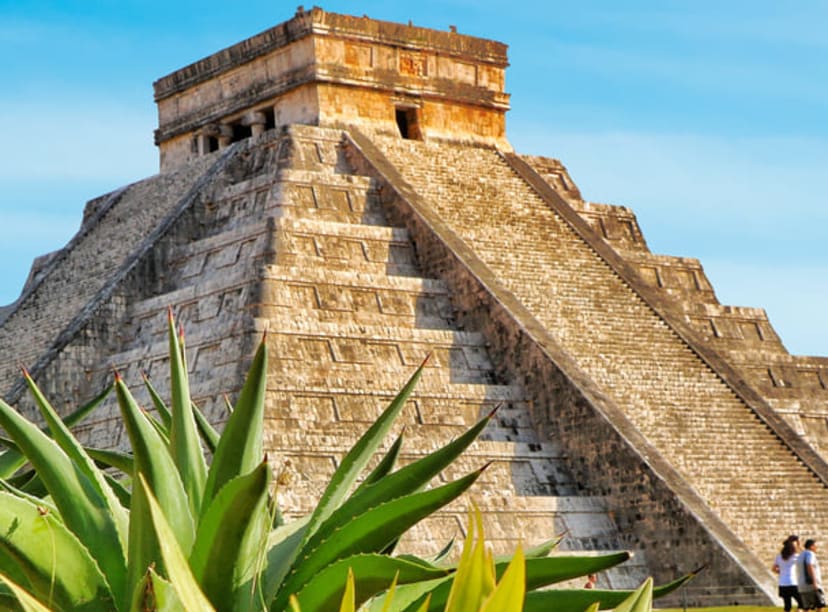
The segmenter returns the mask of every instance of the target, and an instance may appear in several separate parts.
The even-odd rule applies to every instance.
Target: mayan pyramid
[[[22,362],[57,405],[67,410],[101,390],[115,366],[137,391],[144,371],[160,385],[166,380],[166,312],[171,307],[186,331],[194,399],[219,424],[225,416],[224,396],[237,394],[253,351],[266,329],[271,356],[267,418],[267,448],[288,482],[279,495],[288,514],[307,512],[339,459],[429,352],[433,356],[405,415],[408,459],[441,445],[499,404],[496,421],[454,469],[459,473],[493,462],[470,494],[484,512],[487,535],[499,552],[566,532],[565,550],[634,550],[633,561],[600,577],[600,587],[630,588],[649,573],[662,582],[707,563],[708,567],[681,595],[688,603],[769,603],[776,598],[770,562],[788,530],[828,540],[828,359],[789,355],[761,309],[721,305],[698,260],[650,253],[631,209],[585,201],[563,165],[556,159],[518,155],[506,139],[505,44],[469,36],[300,8],[292,19],[156,81],[160,173],[87,202],[79,231],[63,249],[37,259],[20,299],[0,311],[0,394],[23,412],[31,410],[18,369]],[[461,532],[468,497],[416,527],[405,544],[411,551],[430,553]],[[114,406],[108,405],[82,426],[81,437],[92,445],[118,447],[126,441]]]

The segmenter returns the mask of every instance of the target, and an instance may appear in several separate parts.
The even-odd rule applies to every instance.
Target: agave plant
[[[141,409],[123,380],[116,373],[113,388],[131,447],[130,454],[84,448],[68,428],[101,402],[105,393],[62,421],[29,375],[23,374],[47,427],[43,431],[0,400],[0,424],[9,436],[0,460],[0,604],[31,610],[286,610],[292,604],[306,612],[336,608],[348,588],[354,606],[378,604],[388,610],[442,610],[450,600],[454,574],[462,575],[462,566],[393,553],[399,538],[413,525],[455,499],[472,485],[485,467],[441,486],[428,488],[429,482],[470,445],[493,416],[489,415],[441,449],[395,470],[402,442],[401,434],[371,471],[367,469],[423,372],[422,364],[390,404],[342,460],[312,514],[284,523],[272,492],[272,475],[262,444],[268,355],[264,338],[258,348],[241,391],[220,436],[190,399],[184,341],[169,313],[170,399],[169,407],[145,378],[156,416]],[[525,609],[584,609],[598,600],[604,608],[619,605],[631,593],[612,591],[537,591],[540,587],[605,569],[630,558],[626,552],[595,556],[549,556],[557,539],[525,551]],[[502,582],[508,559],[492,559],[496,578]],[[689,575],[656,591],[660,595],[678,587]],[[394,583],[394,598],[377,598]]]

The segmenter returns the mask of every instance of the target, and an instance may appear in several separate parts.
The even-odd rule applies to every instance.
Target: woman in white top
[[[785,612],[790,612],[792,605],[792,599],[796,600],[798,608],[802,608],[802,604],[797,587],[798,582],[797,577],[797,561],[801,547],[799,537],[795,535],[791,535],[785,540],[781,551],[776,558],[772,570],[779,575],[779,587],[778,594],[783,600]]]

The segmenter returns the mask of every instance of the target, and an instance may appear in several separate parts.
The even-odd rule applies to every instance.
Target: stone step
[[[278,317],[285,309],[318,310],[317,317],[324,321],[338,320],[340,316],[346,320],[365,322],[375,319],[380,325],[391,321],[406,320],[420,327],[442,319],[451,319],[452,311],[445,286],[442,282],[431,279],[373,274],[352,271],[308,269],[282,266],[270,266],[265,269],[261,297],[261,317]]]
[[[174,270],[174,274],[179,286],[198,282],[198,278],[225,274],[228,269],[235,267],[240,263],[255,265],[256,258],[261,258],[268,246],[270,233],[267,227],[267,222],[260,219],[254,219],[249,222],[234,227],[218,234],[180,245],[169,255],[168,266]],[[246,264],[244,270],[251,270]]]
[[[441,346],[459,346],[478,347],[481,351],[485,351],[485,337],[479,332],[465,331],[454,328],[435,328],[394,325],[379,325],[370,323],[357,323],[349,319],[339,322],[314,320],[312,310],[298,308],[292,311],[286,308],[276,312],[275,316],[268,318],[269,325],[268,332],[285,335],[316,336],[346,340],[403,341],[413,342],[419,344]],[[486,356],[485,362],[490,363]],[[416,359],[417,364],[422,359]],[[481,363],[484,358],[481,354]]]
[[[419,276],[412,245],[406,230],[387,227],[346,224],[312,219],[282,219],[277,220],[276,263],[288,267],[306,269],[321,267],[338,270],[356,270],[373,274],[381,274]]]
[[[423,292],[444,295],[448,295],[445,283],[439,279],[423,278],[416,278],[378,274],[356,270],[345,271],[337,270],[329,271],[322,268],[304,269],[293,266],[267,265],[264,271],[265,280],[295,282],[299,280],[331,285],[337,287],[379,287],[390,290],[414,292]]]
[[[445,224],[461,239],[514,297],[554,336],[562,351],[566,352],[673,466],[712,503],[741,504],[751,509],[751,524],[773,522],[764,492],[770,487],[763,467],[774,465],[774,473],[792,476],[786,487],[790,494],[820,508],[828,501],[828,489],[817,485],[781,441],[754,417],[750,409],[633,289],[600,256],[596,245],[587,242],[494,151],[442,143],[377,138],[375,143]],[[771,558],[774,552],[773,538],[760,543],[745,532],[747,523],[731,522],[725,506],[717,506],[736,535],[750,541],[757,558]],[[724,425],[739,426],[745,433],[732,441],[721,433]],[[817,534],[828,528],[824,517],[812,525]],[[718,470],[732,473],[731,479],[710,480]],[[785,516],[798,518],[804,509],[796,507]],[[738,496],[733,496],[734,482],[745,483]],[[455,203],[465,203],[461,211]]]
[[[371,187],[371,182],[361,177],[292,170],[279,172],[278,180],[271,189],[269,201],[269,209],[280,208],[280,214],[295,217],[313,217],[320,220],[371,225],[387,225],[386,217],[377,191]]]

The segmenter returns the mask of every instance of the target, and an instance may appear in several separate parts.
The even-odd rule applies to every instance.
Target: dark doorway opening
[[[395,115],[396,121],[401,136],[406,139],[412,139],[421,140],[421,135],[418,118],[418,113],[416,108],[395,108]]]
[[[252,134],[252,130],[250,126],[246,126],[239,124],[232,125],[233,133],[232,142],[236,142],[243,139],[250,137]]]
[[[267,109],[263,110],[266,120],[265,126],[265,130],[269,130],[275,128],[275,114],[272,108]]]
[[[218,151],[219,147],[219,143],[216,137],[209,136],[207,139],[207,152],[213,152]]]

